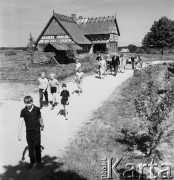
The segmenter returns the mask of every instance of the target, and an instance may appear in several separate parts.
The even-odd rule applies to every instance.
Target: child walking
[[[22,139],[22,131],[23,123],[25,120],[26,130],[26,138],[28,146],[30,160],[30,164],[28,165],[28,169],[31,169],[34,165],[36,162],[39,169],[41,169],[43,165],[42,166],[41,159],[41,134],[40,130],[43,130],[44,126],[43,124],[43,120],[41,115],[40,108],[35,106],[33,103],[33,98],[30,96],[25,96],[24,98],[24,102],[26,106],[25,108],[21,110],[19,126],[18,127],[18,140],[21,141]]]
[[[79,96],[81,92],[82,94],[82,80],[84,76],[84,74],[85,73],[81,72],[81,68],[79,68],[76,73],[75,80],[76,84],[77,83],[78,92]]]
[[[56,104],[56,99],[57,89],[58,87],[58,93],[60,93],[60,91],[59,84],[57,79],[55,79],[55,75],[51,73],[50,76],[49,84],[50,88],[51,96],[52,94],[52,106],[51,110],[53,110]]]
[[[100,66],[99,71],[99,77],[100,79],[104,79],[104,78],[106,74],[106,62],[103,57],[102,57],[99,62],[99,68]]]
[[[61,97],[62,95],[61,103],[63,106],[65,114],[65,120],[68,120],[67,115],[68,115],[67,106],[68,104],[69,106],[69,102],[68,99],[70,95],[69,91],[67,90],[66,89],[67,85],[66,87],[66,84],[62,84],[62,89],[63,89],[60,95]]]
[[[43,106],[43,95],[45,98],[46,106],[48,106],[48,94],[47,90],[48,86],[48,80],[45,76],[45,72],[42,72],[40,77],[39,80],[39,93],[40,107],[41,109]]]

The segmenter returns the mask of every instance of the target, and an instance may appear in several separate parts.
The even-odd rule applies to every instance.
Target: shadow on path
[[[61,109],[58,113],[57,115],[60,115],[65,116],[65,110],[63,109]]]
[[[44,165],[43,169],[39,170],[35,165],[32,169],[28,170],[27,167],[28,163],[20,161],[18,165],[14,166],[8,165],[9,166],[4,166],[5,170],[6,171],[2,174],[0,174],[0,179],[3,180],[58,180],[86,180],[86,179],[82,177],[75,172],[71,171],[65,171],[61,170],[61,168],[63,165],[64,164],[60,162],[56,162],[56,159],[58,158],[54,157],[44,156],[42,159],[43,165]]]

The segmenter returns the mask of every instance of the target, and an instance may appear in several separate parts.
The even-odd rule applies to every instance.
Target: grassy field
[[[0,54],[0,80],[6,80],[22,82],[30,82],[35,83],[38,78],[38,77],[42,71],[46,72],[46,74],[54,73],[58,79],[63,79],[72,75],[75,74],[75,63],[67,64],[59,64],[55,66],[47,65],[32,65],[31,67],[29,64],[29,57],[26,51],[15,51],[16,55],[7,56],[5,55],[6,51],[1,51]],[[94,71],[97,65],[97,63],[95,60],[95,55],[86,55],[86,58],[85,55],[80,55],[80,61],[82,65],[82,71],[85,72]],[[158,55],[154,55],[145,54],[141,55],[144,62],[146,61],[157,60],[173,60],[174,56],[170,55],[163,55],[165,56]],[[35,56],[34,62],[38,62],[39,57]],[[24,65],[29,66],[30,66],[29,68],[28,70],[24,70]],[[125,56],[129,56],[132,54],[128,54]]]
[[[23,82],[27,81],[28,82],[35,82],[42,71],[46,72],[47,75],[51,74],[49,73],[54,73],[58,79],[63,79],[72,75],[75,74],[75,63],[67,64],[59,64],[55,66],[47,65],[38,65],[30,66],[28,70],[24,70],[24,65],[25,65],[29,66],[29,62],[27,52],[25,51],[16,51],[17,55],[5,56],[5,51],[1,51],[0,56],[0,79],[3,80],[9,80]],[[91,59],[85,58],[86,57],[80,59],[80,61],[82,65],[82,71],[85,72],[93,71],[96,65],[96,61],[91,61]],[[36,59],[34,59],[35,62],[39,61]]]
[[[133,77],[128,80],[121,85],[111,96],[97,111],[93,113],[93,117],[83,126],[81,130],[77,135],[75,141],[72,141],[69,147],[67,147],[63,161],[65,165],[63,169],[74,171],[81,175],[85,178],[95,180],[101,179],[102,167],[101,163],[106,157],[111,158],[123,158],[121,162],[118,167],[117,167],[120,173],[125,169],[125,164],[132,163],[136,165],[140,163],[150,163],[152,157],[146,157],[138,151],[131,149],[129,145],[118,140],[122,137],[122,131],[129,129],[133,130],[138,128],[139,120],[136,115],[134,104],[134,100],[138,93],[143,87],[146,80],[144,72],[141,77]],[[161,160],[154,156],[155,161],[159,163],[165,162],[172,165],[172,174],[174,171],[174,150],[168,147],[168,145],[164,143],[159,146],[158,148],[163,155]],[[155,67],[157,71],[155,75],[154,75],[159,85],[159,88],[164,86],[162,82],[164,75],[165,65]],[[52,177],[56,177],[56,174],[49,176]],[[117,179],[120,179],[120,177],[113,177]],[[174,117],[170,117],[170,119]],[[174,139],[173,142],[174,145]]]

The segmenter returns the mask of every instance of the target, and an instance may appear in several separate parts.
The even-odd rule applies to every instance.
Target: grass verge
[[[146,76],[143,71],[140,77],[133,77],[123,83],[97,111],[93,113],[93,117],[83,126],[76,136],[75,140],[72,141],[66,150],[65,156],[63,157],[64,167],[65,170],[72,170],[86,178],[91,180],[95,180],[101,179],[102,167],[101,163],[106,157],[111,158],[123,158],[121,162],[118,167],[119,171],[120,172],[125,169],[125,165],[128,163],[132,163],[136,165],[140,163],[146,163],[150,164],[151,159],[144,156],[139,152],[137,152],[129,148],[128,144],[121,143],[118,139],[122,136],[121,129],[136,129],[138,126],[139,120],[136,116],[134,105],[134,99],[137,95],[146,80]],[[163,161],[171,163],[174,158],[171,152],[166,144],[163,144],[160,150],[164,152],[165,155]],[[155,66],[156,70],[155,76],[160,85],[162,78],[165,65],[160,66]],[[120,180],[121,175],[120,173],[120,177],[113,177]]]

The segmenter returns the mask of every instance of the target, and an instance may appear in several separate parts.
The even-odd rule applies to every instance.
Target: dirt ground
[[[45,107],[41,110],[44,120],[45,128],[42,134],[42,145],[44,149],[42,153],[42,157],[47,155],[51,157],[55,156],[59,157],[63,154],[65,149],[68,144],[74,137],[77,132],[88,119],[92,114],[111,94],[115,89],[118,86],[127,79],[132,76],[133,72],[132,70],[127,70],[126,73],[118,73],[117,77],[110,75],[105,78],[106,79],[101,80],[93,75],[84,78],[83,87],[83,93],[79,97],[76,93],[71,95],[70,99],[69,112],[69,116],[68,120],[65,120],[64,116],[57,113],[63,109],[60,103],[60,98],[58,94],[57,99],[59,103],[54,110],[51,110],[51,107]],[[34,103],[37,107],[39,103],[38,99],[37,87],[33,85],[28,85],[12,83],[1,83],[0,88],[0,97],[1,101],[0,106],[0,145],[1,143],[0,152],[0,174],[6,170],[2,166],[7,165],[16,166],[22,157],[22,153],[27,144],[25,137],[25,128],[23,128],[23,138],[21,142],[18,141],[17,136],[18,121],[19,119],[21,109],[24,107],[23,101],[23,97],[31,92],[33,92],[29,94],[32,95],[34,99]],[[76,89],[76,85],[71,81],[67,83],[67,88],[71,93]],[[19,87],[16,89],[27,89],[21,92],[16,92],[15,89],[16,84]],[[24,162],[29,162],[28,153],[26,153]]]

